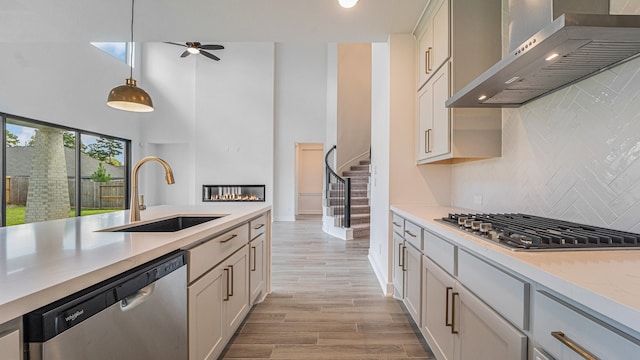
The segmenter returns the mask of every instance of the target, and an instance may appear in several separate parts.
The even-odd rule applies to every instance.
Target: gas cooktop
[[[605,250],[640,249],[640,234],[621,231],[548,218],[518,213],[508,214],[490,214],[479,213],[475,214],[450,214],[441,220],[447,223],[453,225],[462,230],[483,238],[497,243],[514,251],[584,250]]]

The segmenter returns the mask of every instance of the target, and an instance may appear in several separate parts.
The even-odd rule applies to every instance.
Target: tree
[[[90,156],[98,160],[117,166],[121,165],[119,161],[114,157],[121,154],[122,155],[123,145],[120,141],[112,139],[104,138],[100,138],[94,143],[89,145],[86,153]]]
[[[19,145],[19,140],[18,136],[5,129],[6,142],[6,146],[9,147],[14,147]]]
[[[107,173],[107,172],[102,162],[100,162],[98,167],[91,175],[91,179],[95,182],[107,182],[111,181],[111,175]]]
[[[74,132],[70,132],[66,131],[63,134],[63,140],[64,146],[71,149],[75,149],[76,145],[76,137]],[[80,148],[80,152],[82,153],[86,153],[87,145],[81,143]]]

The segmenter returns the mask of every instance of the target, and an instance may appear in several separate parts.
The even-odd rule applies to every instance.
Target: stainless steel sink
[[[175,232],[210,221],[218,219],[225,215],[221,215],[219,216],[178,216],[144,224],[135,225],[117,229],[109,230],[104,231],[117,232]]]

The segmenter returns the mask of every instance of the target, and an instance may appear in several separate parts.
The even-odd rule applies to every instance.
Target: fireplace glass
[[[265,185],[203,185],[203,202],[265,202]]]

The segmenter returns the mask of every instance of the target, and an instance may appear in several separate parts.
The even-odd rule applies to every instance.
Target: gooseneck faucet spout
[[[151,161],[155,161],[161,164],[165,171],[165,177],[168,185],[170,185],[175,183],[172,170],[167,162],[157,157],[153,156],[147,156],[139,160],[134,167],[132,173],[132,192],[130,204],[130,222],[140,221],[140,207],[138,199],[138,172],[141,165],[147,162]]]

